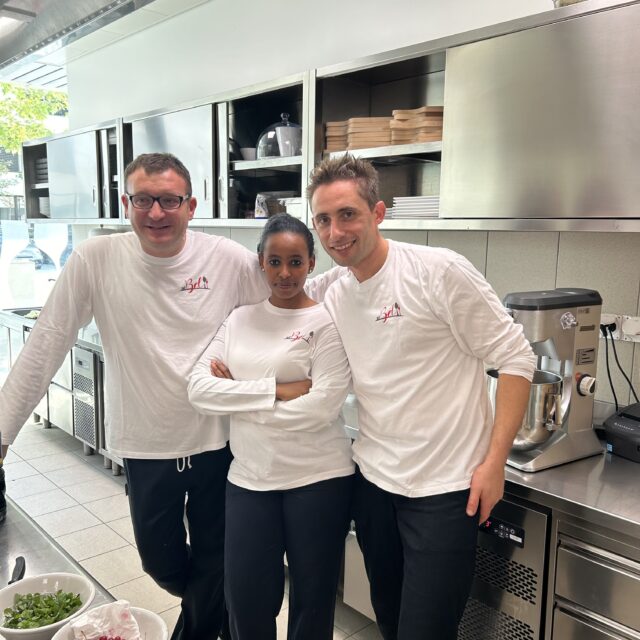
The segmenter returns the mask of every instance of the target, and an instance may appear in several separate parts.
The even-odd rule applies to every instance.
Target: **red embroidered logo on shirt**
[[[302,340],[309,344],[314,335],[314,331],[310,331],[308,335],[305,335],[299,331],[293,331],[289,336],[285,337],[286,340],[290,340],[294,342]]]
[[[186,280],[184,286],[179,291],[185,291],[190,294],[197,289],[209,289],[208,280],[203,274],[196,279],[190,278]]]
[[[388,307],[386,306],[381,310],[376,318],[376,321],[381,321],[385,324],[389,319],[402,316],[399,304],[396,301],[394,304]]]

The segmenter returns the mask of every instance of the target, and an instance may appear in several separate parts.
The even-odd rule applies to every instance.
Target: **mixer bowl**
[[[552,435],[553,431],[561,426],[560,403],[562,392],[562,377],[552,372],[541,370],[535,370],[533,378],[527,408],[522,423],[514,441],[512,449],[522,451],[532,449],[544,443]],[[497,370],[488,370],[487,375],[487,383],[492,405],[495,413],[495,398],[499,374]]]

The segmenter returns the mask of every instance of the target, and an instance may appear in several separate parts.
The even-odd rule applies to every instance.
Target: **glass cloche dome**
[[[256,156],[258,159],[270,157],[289,156],[296,156],[301,154],[302,150],[302,127],[289,121],[289,113],[282,113],[280,122],[275,123],[263,130],[258,139]]]

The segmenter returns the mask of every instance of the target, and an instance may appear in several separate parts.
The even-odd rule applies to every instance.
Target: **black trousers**
[[[217,639],[224,620],[223,563],[225,496],[226,477],[232,457],[228,446],[223,449],[195,455],[185,459],[158,460],[126,459],[124,463],[127,476],[129,501],[135,537],[143,568],[162,588],[181,599],[181,613],[172,636],[172,640],[202,640]],[[185,513],[185,497],[189,539],[188,545],[184,521]]]
[[[465,509],[469,493],[467,490],[419,498],[409,498],[382,490],[366,480],[357,469],[354,494],[354,516],[357,538],[363,553],[371,591],[371,598],[378,625],[384,640],[456,640],[458,627],[470,591],[474,570],[478,519],[466,515]]]
[[[225,592],[229,615],[232,640],[276,640],[276,619],[281,607],[284,591],[284,569],[283,556],[286,551],[289,570],[289,603],[288,640],[332,640],[335,600],[346,536],[349,526],[353,475],[319,482],[298,488],[279,491],[252,491],[227,483],[225,561]]]

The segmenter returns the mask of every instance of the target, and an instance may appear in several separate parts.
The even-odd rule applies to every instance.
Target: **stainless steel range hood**
[[[52,50],[65,46],[94,31],[101,28],[130,13],[148,4],[154,0],[75,0],[71,3],[67,0],[49,0],[45,2],[30,0],[0,0],[0,16],[16,20],[15,28],[0,39],[0,69],[9,66],[46,47]]]
[[[151,24],[158,15],[166,16],[186,9],[205,0],[189,0],[183,3],[176,0],[85,0],[0,0],[0,80],[50,89],[65,91],[67,86],[66,69],[69,47],[73,48],[79,40],[148,5],[157,2],[157,6],[163,5],[159,13],[154,8],[141,20],[136,20],[133,32],[145,28],[146,20]],[[96,48],[94,43],[88,50]]]

